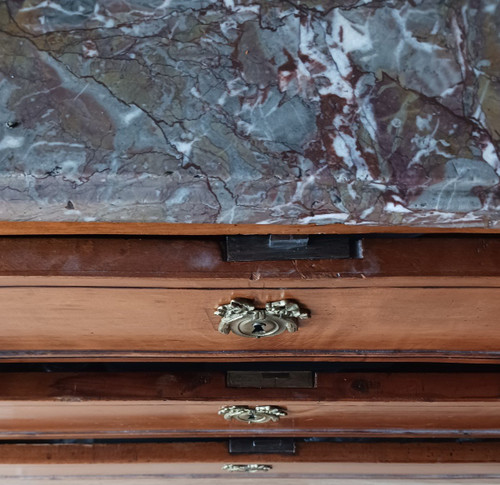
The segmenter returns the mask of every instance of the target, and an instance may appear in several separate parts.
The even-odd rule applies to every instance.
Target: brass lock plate
[[[286,329],[286,325],[281,320],[267,316],[262,312],[263,314],[260,319],[259,317],[250,316],[239,319],[231,325],[231,330],[237,335],[247,337],[254,337],[256,338],[267,337],[280,334]]]

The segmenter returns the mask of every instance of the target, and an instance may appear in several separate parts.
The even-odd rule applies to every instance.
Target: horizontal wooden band
[[[336,224],[320,225],[306,224],[302,225],[246,224],[198,224],[119,222],[60,222],[38,221],[0,221],[0,235],[227,235],[250,234],[351,234],[392,233],[397,234],[420,233],[451,234],[455,233],[474,234],[500,234],[500,228],[463,226],[459,227],[393,226],[357,225]]]
[[[452,441],[407,441],[339,442],[309,442],[297,441],[295,445],[297,451],[293,454],[245,454],[229,455],[227,441],[212,441],[194,442],[159,442],[72,444],[0,444],[0,464],[80,464],[103,463],[166,463],[187,462],[194,459],[199,463],[235,461],[293,462],[308,463],[437,463],[500,463],[500,441],[493,440],[460,442]]]
[[[301,362],[357,362],[361,361],[378,362],[414,362],[466,364],[500,364],[500,351],[474,351],[426,350],[335,350],[277,350],[257,350],[247,351],[243,350],[225,351],[172,351],[122,350],[118,351],[100,350],[32,350],[0,351],[0,361],[5,363],[68,362],[169,362],[196,362],[201,360],[205,362],[252,362],[256,359],[262,361],[275,362],[279,361],[286,362],[296,361]]]

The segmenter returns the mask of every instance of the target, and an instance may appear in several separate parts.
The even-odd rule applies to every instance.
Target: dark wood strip
[[[85,372],[71,373],[49,372],[0,373],[0,402],[17,401],[122,401],[141,400],[154,401],[175,400],[179,401],[262,400],[312,401],[387,402],[500,402],[500,372],[445,372],[441,373],[397,372],[390,373],[376,372],[317,372],[316,377],[316,387],[300,389],[280,388],[268,388],[262,389],[226,387],[226,372],[215,371],[205,372]]]
[[[204,279],[207,283],[221,279],[254,282],[280,279],[288,282],[310,280],[318,286],[327,285],[328,280],[340,280],[354,277],[358,279],[401,277],[446,277],[450,278],[481,277],[500,277],[500,237],[472,237],[445,236],[408,238],[364,239],[363,259],[295,261],[223,262],[221,242],[214,240],[172,238],[26,237],[0,237],[0,277],[13,276],[160,278],[167,279]]]
[[[462,442],[447,441],[435,442],[429,441],[403,442],[393,441],[360,443],[350,442],[297,442],[295,455],[280,454],[276,455],[245,454],[229,455],[227,442],[183,442],[161,443],[59,444],[0,444],[0,464],[79,464],[102,463],[165,463],[188,462],[194,458],[200,463],[221,462],[235,462],[336,463],[500,463],[500,442],[491,440]]]

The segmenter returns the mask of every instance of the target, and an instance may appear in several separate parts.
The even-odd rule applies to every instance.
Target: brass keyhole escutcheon
[[[222,416],[227,420],[234,420],[248,424],[257,423],[257,424],[271,422],[269,421],[276,422],[282,417],[287,416],[287,411],[281,407],[273,406],[257,406],[254,408],[247,406],[225,406],[217,413]]]
[[[228,304],[219,306],[215,314],[222,317],[219,326],[219,332],[227,334],[231,331],[237,335],[245,337],[257,338],[274,336],[283,333],[286,329],[290,332],[296,332],[298,329],[297,319],[302,319],[309,318],[309,314],[301,309],[296,302],[288,300],[283,300],[267,303],[265,309],[256,309],[251,300],[241,299],[234,299]]]

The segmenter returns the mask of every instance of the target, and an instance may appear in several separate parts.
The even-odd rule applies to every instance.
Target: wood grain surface
[[[492,356],[499,350],[500,330],[497,321],[500,310],[500,288],[385,288],[249,290],[215,289],[164,289],[61,287],[0,288],[0,306],[3,310],[0,325],[0,355],[10,351],[89,351],[104,352],[153,351],[172,356],[177,352],[189,353],[204,352],[222,356],[229,352],[297,352],[297,357],[306,358],[318,351],[326,355],[334,351],[366,353],[381,351],[406,353],[451,351],[456,352],[490,352]],[[262,307],[267,302],[287,298],[297,301],[311,312],[311,318],[300,322],[299,331],[270,338],[254,339],[218,333],[217,327],[220,318],[213,314],[217,306],[238,297],[249,298]]]
[[[20,440],[41,439],[106,439],[239,437],[317,437],[466,438],[500,438],[500,403],[486,403],[482,401],[462,403],[450,402],[426,403],[404,402],[375,403],[367,402],[317,403],[285,400],[266,402],[261,400],[193,402],[110,401],[102,402],[50,402],[27,401],[5,404],[0,401],[0,438]],[[252,425],[226,420],[217,413],[225,405],[274,405],[284,407],[289,414],[278,422]]]
[[[316,225],[307,224],[301,225],[238,224],[208,224],[192,223],[188,224],[168,223],[142,223],[84,222],[64,222],[30,221],[17,222],[11,221],[0,221],[0,235],[93,235],[97,234],[112,235],[191,235],[268,234],[337,234],[382,233],[427,233],[446,234],[455,233],[478,234],[500,234],[500,229],[496,228],[467,226],[457,227],[446,227],[406,226],[354,225],[338,224]]]
[[[12,444],[0,444],[0,465],[39,465],[44,464],[63,465],[105,464],[188,463],[266,462],[277,463],[317,463],[388,464],[393,463],[410,464],[439,463],[448,464],[471,463],[487,463],[498,464],[500,460],[500,442],[496,440],[476,441],[389,440],[366,442],[305,442],[298,439],[295,444],[296,452],[292,454],[229,454],[227,441],[167,442],[105,443],[79,444],[36,444],[32,443]]]
[[[315,389],[260,389],[226,388],[223,373],[81,373],[28,373],[6,373],[0,376],[0,439],[42,439],[125,438],[261,436],[328,436],[439,437],[500,437],[500,419],[499,374],[495,372],[446,374],[442,373],[319,373]],[[277,422],[248,424],[225,419],[217,412],[226,405],[243,405],[247,406],[270,405],[285,408],[288,414]]]
[[[382,484],[390,480],[390,484],[427,483],[498,483],[500,472],[498,461],[499,446],[497,442],[478,443],[298,443],[296,455],[228,455],[226,443],[166,443],[83,445],[0,445],[0,477],[3,483],[29,483],[46,484],[62,480],[66,483],[82,485],[87,483],[140,484],[156,485],[165,482],[183,485],[199,480],[206,483],[248,484],[250,478],[265,480],[273,479],[272,483],[297,485],[365,484]],[[220,470],[225,463],[262,463],[274,466],[271,472],[256,474],[230,473]]]
[[[500,374],[495,367],[488,367],[486,371],[480,366],[472,366],[473,371],[421,372],[417,370],[400,372],[346,372],[342,371],[330,372],[320,371],[315,373],[315,385],[311,388],[290,388],[268,387],[264,388],[244,387],[231,387],[227,385],[226,372],[218,370],[192,371],[178,370],[173,371],[69,372],[5,372],[0,375],[0,397],[3,402],[34,400],[40,402],[129,401],[193,401],[228,400],[235,399],[239,401],[254,400],[267,400],[357,402],[487,402],[494,403],[500,400]],[[287,371],[278,371],[282,376]]]
[[[245,287],[256,285],[281,287],[285,284],[316,287],[370,285],[380,285],[386,280],[393,281],[397,277],[402,286],[427,286],[431,284],[455,285],[473,285],[476,279],[498,285],[500,276],[500,237],[480,237],[435,236],[408,238],[365,238],[362,243],[363,257],[359,259],[294,261],[224,262],[222,255],[222,240],[197,238],[41,237],[0,237],[0,284],[5,285],[12,283],[49,285],[57,281],[65,281],[69,285],[100,285],[107,281],[112,286],[127,286],[192,287],[196,285],[209,288],[224,286]]]
[[[28,360],[135,360],[210,359],[214,360],[249,359],[289,360],[312,359],[322,360],[355,359],[444,360],[457,362],[498,361],[500,354],[500,331],[496,323],[500,308],[500,238],[493,236],[484,237],[434,236],[419,238],[364,239],[363,259],[342,260],[229,263],[223,261],[220,240],[194,238],[0,237],[0,301],[3,317],[0,322],[0,359],[5,361]],[[299,332],[266,339],[249,339],[217,333],[218,319],[213,314],[216,307],[236,297],[253,298],[260,304],[284,298],[294,299],[311,311],[312,319],[301,322]]]

